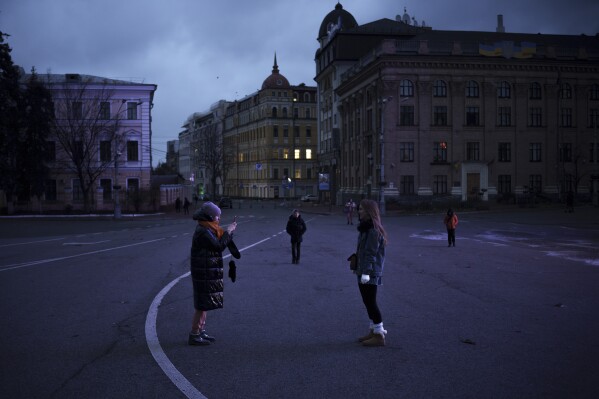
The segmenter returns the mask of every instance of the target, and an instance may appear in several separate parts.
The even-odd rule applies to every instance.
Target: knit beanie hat
[[[211,220],[214,221],[216,217],[221,215],[221,209],[216,205],[212,202],[208,201],[203,204],[199,211],[194,214],[194,219],[198,219],[199,218],[195,215],[199,216],[199,214],[203,214],[210,217]]]

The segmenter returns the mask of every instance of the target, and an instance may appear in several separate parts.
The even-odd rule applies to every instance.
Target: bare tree
[[[117,139],[124,113],[127,109],[125,100],[114,99],[114,91],[110,82],[96,78],[73,75],[65,81],[55,84],[51,82],[50,75],[48,81],[54,94],[55,120],[52,127],[52,136],[57,140],[57,165],[64,171],[69,171],[77,176],[78,186],[74,185],[73,190],[79,190],[83,201],[84,212],[91,212],[97,179],[110,167],[115,165],[115,154],[121,153],[123,144]]]
[[[212,123],[202,128],[196,142],[197,148],[197,157],[198,167],[206,170],[210,176],[211,190],[212,188],[211,198],[216,198],[217,192],[217,182],[220,178],[224,185],[223,174],[223,167],[225,164],[225,155],[222,136],[216,123]]]
[[[230,146],[226,146],[223,141],[223,156],[222,173],[221,177],[223,188],[227,187],[226,183],[228,175],[236,164],[236,153],[237,155],[236,149]]]

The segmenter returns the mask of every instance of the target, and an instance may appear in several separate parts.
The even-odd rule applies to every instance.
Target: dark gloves
[[[228,244],[227,247],[229,250],[232,256],[237,259],[240,259],[241,255],[236,245],[232,239],[231,239]]]
[[[228,275],[232,282],[235,282],[236,278],[236,266],[234,261],[232,259],[229,263],[229,270]]]

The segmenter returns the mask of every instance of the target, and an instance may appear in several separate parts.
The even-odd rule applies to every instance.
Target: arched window
[[[433,89],[433,96],[436,97],[446,97],[447,95],[447,87],[446,83],[442,80],[437,80],[434,82]]]
[[[479,85],[476,81],[472,80],[471,80],[467,82],[466,87],[466,97],[474,98],[478,98],[479,96]]]
[[[283,107],[282,112],[283,119],[284,118],[288,116],[288,111],[286,107]]]
[[[541,85],[537,82],[533,82],[530,84],[529,91],[529,98],[532,99],[541,99],[542,95],[541,90]]]
[[[505,81],[502,81],[499,85],[497,89],[497,97],[500,98],[510,98],[511,96],[511,87],[509,83]]]
[[[572,97],[572,91],[571,87],[568,83],[564,83],[560,85],[560,94],[559,92],[560,99],[571,99]]]
[[[412,97],[414,96],[414,92],[413,83],[409,80],[405,79],[400,82],[400,96],[403,97]]]
[[[275,118],[277,117],[277,107],[273,107],[272,110],[272,117]]]
[[[304,93],[304,102],[309,102],[311,101],[310,97],[310,93]]]

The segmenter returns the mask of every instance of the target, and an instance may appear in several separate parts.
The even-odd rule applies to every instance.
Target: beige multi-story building
[[[338,203],[349,197],[361,196],[389,200],[418,202],[436,197],[489,200],[495,198],[512,199],[532,193],[551,199],[562,199],[569,192],[574,192],[580,200],[597,200],[599,187],[599,36],[577,36],[507,33],[500,15],[495,32],[441,31],[416,23],[406,14],[395,19],[382,19],[362,25],[339,4],[322,21],[319,33],[319,48],[316,55],[318,94],[318,145],[319,167],[330,175],[331,199]]]
[[[260,90],[230,104],[225,113],[224,126],[225,169],[227,170],[224,186],[224,195],[251,198],[294,198],[309,194],[318,194],[318,186],[316,147],[316,88],[305,84],[293,85],[279,72],[276,55],[272,72],[264,81]]]

